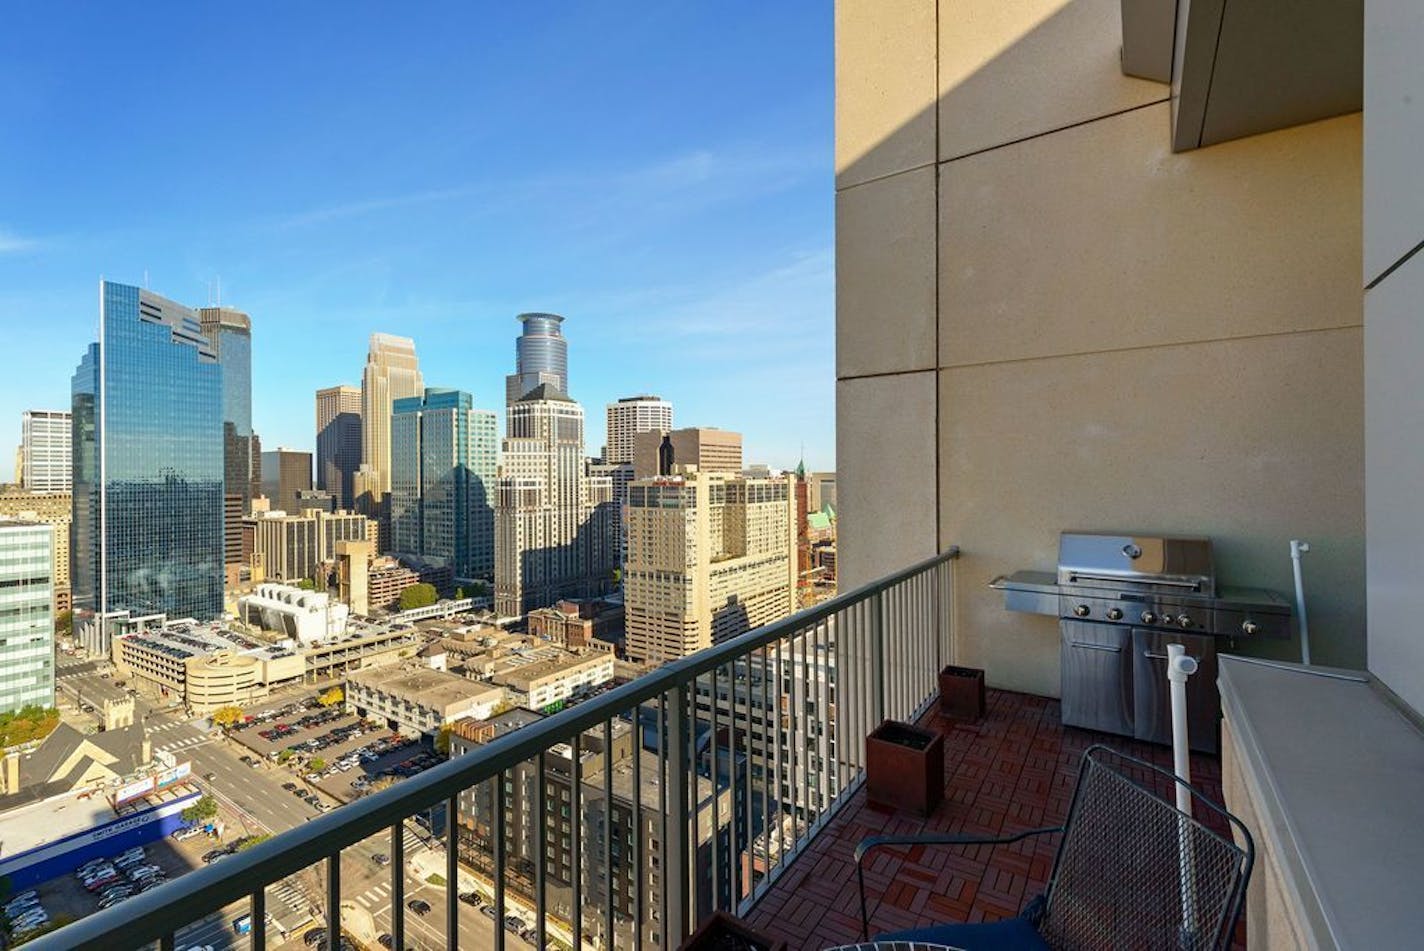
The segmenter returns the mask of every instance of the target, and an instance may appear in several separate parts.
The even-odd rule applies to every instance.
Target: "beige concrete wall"
[[[1006,612],[985,581],[1019,567],[1053,568],[1059,530],[1078,528],[1207,533],[1214,537],[1223,580],[1290,591],[1289,538],[1310,539],[1307,574],[1316,661],[1358,667],[1364,661],[1360,118],[1345,117],[1179,155],[1170,152],[1168,87],[1120,75],[1117,0],[951,0],[892,3],[838,0],[837,133],[838,446],[841,583],[846,589],[952,544],[961,545],[956,623],[959,662],[985,667],[992,684],[1056,696],[1059,644],[1054,621]],[[933,20],[937,38],[935,80],[923,81],[924,25]],[[1272,644],[1246,650],[1293,658],[1295,645]]]
[[[1374,0],[1366,6],[1366,91],[1365,192],[1366,428],[1368,485],[1369,669],[1417,711],[1424,711],[1424,640],[1418,636],[1418,620],[1424,612],[1424,459],[1424,394],[1419,367],[1424,351],[1424,325],[1419,314],[1424,293],[1424,171],[1424,58],[1418,55],[1424,40],[1424,18],[1417,0]]]

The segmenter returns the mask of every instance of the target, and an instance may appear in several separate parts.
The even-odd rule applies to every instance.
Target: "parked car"
[[[481,903],[476,893],[472,892],[461,893],[457,896],[460,901],[477,908],[480,907]]]
[[[415,898],[407,901],[407,908],[418,915],[423,916],[429,913],[432,909],[430,904],[423,899]]]
[[[497,916],[496,908],[492,905],[485,905],[480,909],[481,913],[494,920]]]
[[[290,792],[299,789],[298,783],[288,781],[281,786],[285,790]]]
[[[525,925],[522,919],[515,915],[507,915],[504,920],[504,926],[506,930],[518,934]]]

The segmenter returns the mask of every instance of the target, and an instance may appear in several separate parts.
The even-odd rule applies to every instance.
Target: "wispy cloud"
[[[566,226],[586,223],[608,228],[610,212],[635,208],[643,215],[688,213],[738,198],[749,199],[779,191],[825,169],[824,157],[812,151],[775,153],[735,147],[700,149],[674,155],[629,169],[598,169],[576,173],[540,174],[506,177],[493,182],[455,184],[447,187],[365,198],[289,214],[276,220],[279,228],[298,228],[439,203],[477,201],[485,213],[506,209],[525,210],[531,202],[542,202],[558,208]]]
[[[33,249],[39,245],[36,240],[20,236],[0,226],[0,254],[15,253]]]

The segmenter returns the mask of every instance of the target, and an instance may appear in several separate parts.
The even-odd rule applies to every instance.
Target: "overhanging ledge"
[[[1368,674],[1222,656],[1219,679],[1227,740],[1223,756],[1224,785],[1229,807],[1246,818],[1261,847],[1248,904],[1248,944],[1273,947],[1373,948],[1413,946],[1424,931],[1424,904],[1418,900],[1418,879],[1424,856],[1424,732]]]

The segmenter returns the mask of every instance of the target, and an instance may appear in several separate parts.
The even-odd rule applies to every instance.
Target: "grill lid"
[[[1216,589],[1210,538],[1187,536],[1144,536],[1104,532],[1063,532],[1060,537],[1057,577],[1059,585],[1180,592],[1214,598]]]

